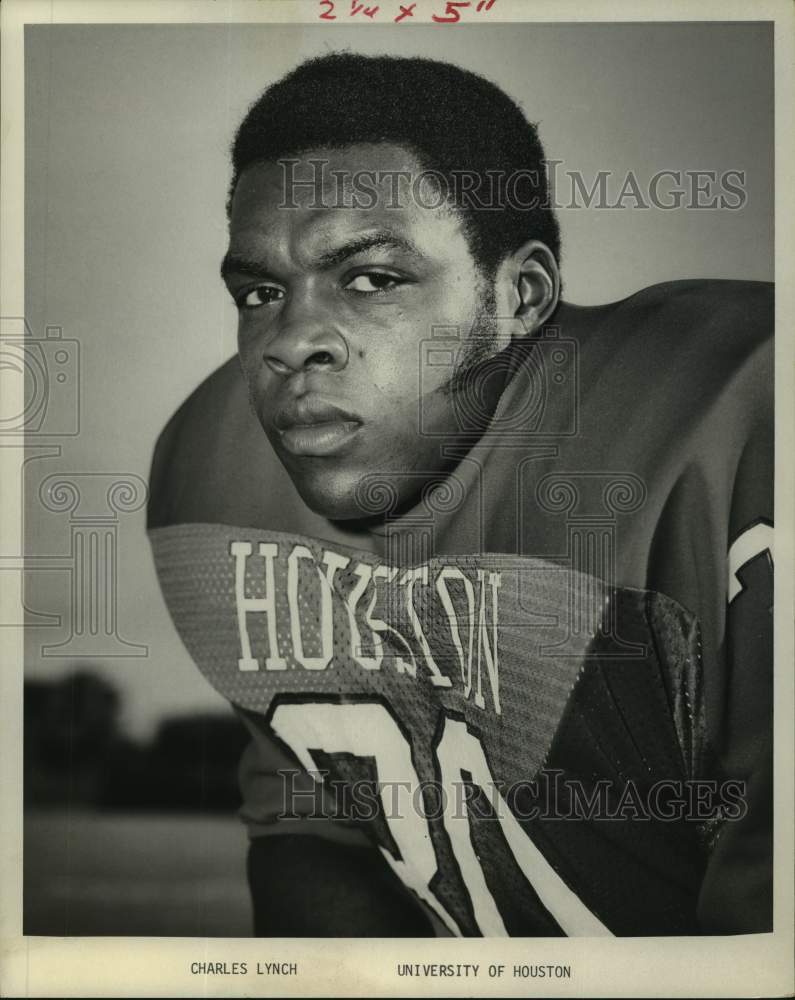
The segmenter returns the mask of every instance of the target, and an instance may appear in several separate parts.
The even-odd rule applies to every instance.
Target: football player
[[[559,231],[549,200],[538,132],[505,92],[473,73],[433,60],[334,54],[306,62],[268,89],[247,113],[234,141],[228,246],[221,274],[239,313],[239,353],[193,393],[161,433],[152,466],[149,529],[161,585],[175,623],[200,669],[235,708],[253,738],[240,766],[256,932],[262,935],[632,935],[761,932],[772,928],[772,546],[771,287],[758,282],[692,280],[656,285],[613,304],[583,308],[561,301]]]

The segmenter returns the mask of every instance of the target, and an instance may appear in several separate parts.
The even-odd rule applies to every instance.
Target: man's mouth
[[[339,452],[355,437],[364,424],[359,416],[319,397],[304,396],[286,401],[276,412],[273,421],[283,447],[292,454],[298,456],[327,456]]]

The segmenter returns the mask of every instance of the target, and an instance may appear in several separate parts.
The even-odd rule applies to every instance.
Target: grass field
[[[50,809],[26,813],[24,844],[24,933],[28,935],[77,935],[227,937],[251,936],[251,912],[245,876],[247,840],[243,824],[234,816],[209,816],[198,814],[127,814]]]

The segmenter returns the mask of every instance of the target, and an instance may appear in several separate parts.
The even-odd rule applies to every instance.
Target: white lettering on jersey
[[[411,648],[405,638],[397,630],[382,619],[373,617],[374,604],[372,604],[368,613],[368,623],[374,631],[392,634],[398,641],[401,647],[405,649],[408,656],[408,661],[396,656],[392,660],[398,674],[405,673],[412,677],[416,677],[416,663]],[[399,568],[379,565],[372,570],[372,577],[374,585],[374,595],[378,597],[377,582],[380,578],[391,584],[399,572]]]
[[[414,606],[414,584],[420,582],[427,587],[428,583],[428,567],[424,565],[407,571],[399,582],[407,587],[406,601],[409,618],[416,638],[422,650],[426,664],[430,672],[430,681],[434,686],[443,687],[450,687],[452,683],[451,679],[442,674],[434,659]]]
[[[358,626],[356,614],[356,607],[372,580],[372,567],[365,563],[358,563],[354,569],[354,573],[359,577],[359,581],[350,592],[346,599],[346,607],[351,635],[351,654],[360,666],[368,670],[380,670],[383,658],[383,643],[372,625],[372,616],[377,597],[377,590],[373,585],[370,602],[365,616],[367,624],[370,628],[370,635],[374,652],[374,656],[366,656],[363,651],[362,637]]]
[[[328,559],[333,553],[325,553],[327,569],[326,574],[316,565],[313,554],[305,546],[295,545],[289,555],[287,562],[287,591],[291,638],[294,656],[306,670],[325,670],[330,663],[333,651],[333,620],[332,587],[333,576],[337,569],[345,567],[350,560],[339,557],[335,560]],[[319,581],[320,594],[319,609],[319,629],[321,652],[319,656],[309,656],[304,652],[299,601],[299,576],[298,559],[310,561],[316,570]]]
[[[473,702],[480,708],[485,708],[485,701],[482,691],[482,665],[484,660],[491,688],[495,714],[500,714],[498,654],[498,611],[497,592],[501,582],[500,573],[488,572],[488,579],[485,571],[478,570],[478,581],[480,585],[480,600],[477,618],[475,611],[476,601],[474,587],[464,573],[456,567],[444,567],[436,581],[436,591],[447,616],[453,643],[459,662],[465,698],[470,698],[473,686],[473,658],[475,631],[477,626],[477,687]],[[458,617],[449,589],[448,582],[462,584],[467,610],[465,622],[468,627],[467,652],[464,651]],[[490,644],[486,616],[487,585],[491,592],[492,617],[491,624],[492,636]]]
[[[732,544],[728,553],[728,600],[729,604],[744,589],[739,577],[739,570],[757,556],[767,551],[772,559],[773,553],[773,537],[774,531],[773,526],[760,522],[747,529]]]
[[[235,559],[235,587],[238,623],[242,654],[238,661],[240,671],[258,671],[260,668],[258,660],[252,657],[251,647],[246,618],[247,613],[264,613],[266,617],[269,648],[269,654],[265,659],[266,670],[283,670],[287,668],[287,661],[279,655],[276,620],[274,561],[278,554],[278,545],[274,543],[259,543],[258,549],[259,555],[265,559],[265,598],[252,598],[246,595],[245,588],[246,561],[252,552],[252,543],[235,541],[231,543],[230,552]]]
[[[457,567],[444,567],[436,581],[436,590],[449,621],[452,639],[459,660],[462,682],[464,686],[464,697],[468,699],[472,690],[472,675],[475,609],[475,597],[473,585],[466,575]],[[448,588],[447,580],[459,583],[463,588],[467,604],[465,623],[468,627],[468,647],[465,655],[461,639],[458,616]]]
[[[351,565],[351,558],[326,548],[319,557],[307,546],[296,542],[286,553],[277,543],[257,543],[256,554],[265,565],[248,566],[256,547],[251,541],[232,541],[229,551],[234,560],[234,587],[241,656],[237,659],[240,671],[259,671],[260,661],[252,648],[248,614],[265,614],[265,670],[282,670],[297,666],[309,671],[325,671],[332,666],[335,643],[348,649],[353,660],[366,671],[380,671],[386,661],[397,673],[416,678],[418,665],[425,663],[429,682],[439,688],[452,688],[454,679],[441,670],[431,644],[444,641],[437,628],[439,616],[431,613],[432,630],[421,617],[417,607],[433,612],[444,610],[465,696],[480,709],[487,708],[482,674],[486,673],[494,712],[500,716],[498,636],[498,594],[501,584],[501,573],[478,569],[473,580],[457,567],[443,567],[432,576],[428,564],[406,569],[358,562]],[[276,600],[277,569],[280,581],[286,571],[286,621],[277,620],[285,615],[284,603]],[[351,586],[334,582],[340,569],[359,579]],[[304,648],[313,624],[316,635],[315,651]],[[410,630],[408,639],[391,623],[406,620]],[[336,612],[335,594],[345,612],[341,622]],[[370,632],[367,650],[362,634],[361,621]],[[249,585],[265,596],[251,596],[247,591],[247,575]],[[262,643],[260,628],[254,642]],[[387,641],[392,651],[387,655]]]
[[[499,573],[488,572],[488,585],[491,589],[492,603],[492,640],[490,646],[486,621],[486,572],[479,569],[477,573],[480,584],[480,601],[478,622],[477,689],[474,703],[480,708],[485,708],[485,701],[482,694],[481,677],[481,665],[484,657],[491,688],[496,714],[501,714],[499,698],[497,637],[498,617],[497,591],[502,580]]]

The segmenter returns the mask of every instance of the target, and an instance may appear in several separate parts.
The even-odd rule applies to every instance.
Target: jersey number
[[[468,810],[456,810],[454,783],[461,782],[464,769],[489,797],[507,843],[520,870],[564,933],[570,936],[603,936],[612,934],[560,878],[516,820],[497,789],[480,741],[468,731],[464,722],[446,717],[436,754],[445,805],[443,823],[470,899],[478,928],[483,936],[506,936],[506,928],[473,845]],[[289,746],[308,772],[317,773],[310,747],[328,753],[346,753],[374,759],[380,782],[399,779],[414,789],[420,785],[409,743],[388,710],[381,703],[279,703],[272,716],[272,729]],[[384,857],[404,884],[411,888],[455,934],[462,935],[461,927],[430,888],[438,867],[427,819],[414,809],[406,808],[397,820],[388,807],[383,810],[402,860],[396,859],[387,849],[380,847]]]

